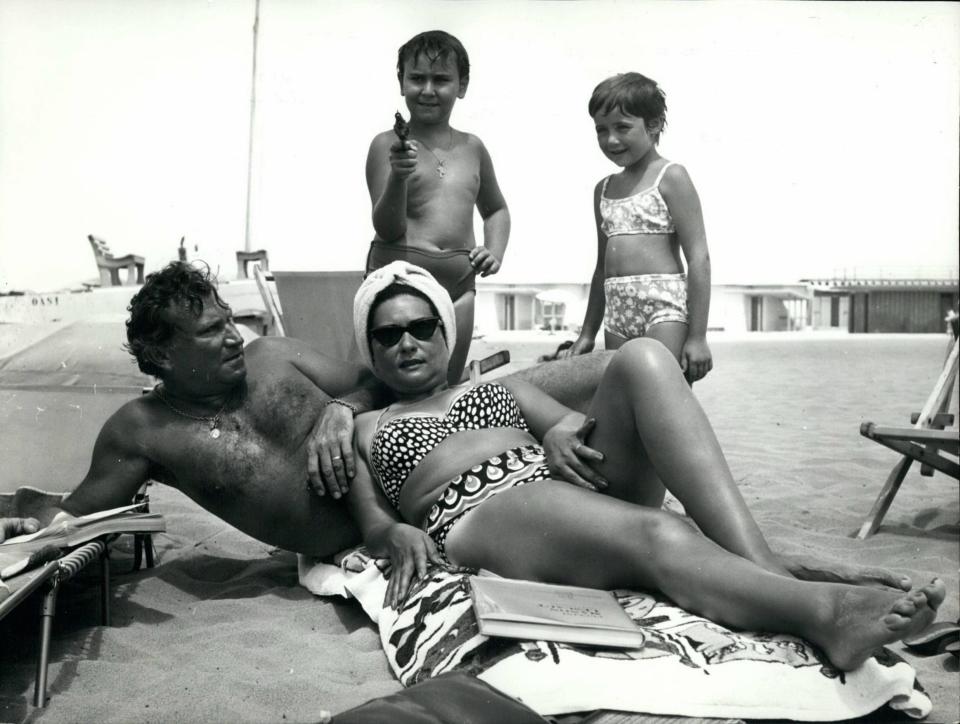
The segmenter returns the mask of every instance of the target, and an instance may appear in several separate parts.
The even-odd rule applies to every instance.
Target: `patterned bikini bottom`
[[[445,543],[450,530],[469,512],[485,501],[502,492],[527,483],[551,478],[543,449],[539,444],[520,446],[506,451],[472,467],[452,480],[439,499],[428,512],[424,529],[435,542],[441,555],[445,556]]]

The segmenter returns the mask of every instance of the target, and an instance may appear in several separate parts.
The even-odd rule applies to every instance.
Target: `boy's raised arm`
[[[366,178],[372,206],[372,220],[377,237],[385,241],[395,241],[402,238],[406,232],[407,180],[417,167],[417,147],[414,141],[401,142],[391,131],[377,135],[371,143],[366,164]]]

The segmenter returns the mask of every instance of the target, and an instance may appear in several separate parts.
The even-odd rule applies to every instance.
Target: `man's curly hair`
[[[170,341],[176,330],[172,311],[177,308],[185,310],[197,317],[202,313],[204,300],[212,296],[216,303],[223,307],[228,307],[219,296],[215,280],[206,266],[199,268],[178,260],[169,264],[160,271],[149,274],[143,286],[132,298],[127,310],[131,314],[126,324],[128,342],[124,346],[136,360],[140,371],[155,377],[161,377],[162,370],[157,364],[160,350]]]

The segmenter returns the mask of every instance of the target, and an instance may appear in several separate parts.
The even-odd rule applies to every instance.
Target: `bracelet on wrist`
[[[359,413],[357,407],[350,403],[338,398],[332,398],[326,402],[323,407],[325,407],[332,404],[336,404],[344,407],[350,410],[353,416],[355,416]]]

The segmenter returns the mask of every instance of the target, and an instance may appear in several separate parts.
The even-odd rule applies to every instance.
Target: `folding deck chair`
[[[921,474],[930,477],[935,469],[960,480],[960,466],[956,461],[960,448],[960,440],[957,429],[954,425],[954,415],[946,413],[957,376],[959,340],[955,338],[940,375],[931,393],[920,412],[911,416],[912,427],[882,427],[870,422],[864,422],[859,430],[862,435],[902,454],[900,461],[894,466],[869,514],[856,535],[857,539],[865,539],[876,531],[893,500],[914,460],[921,462]]]

